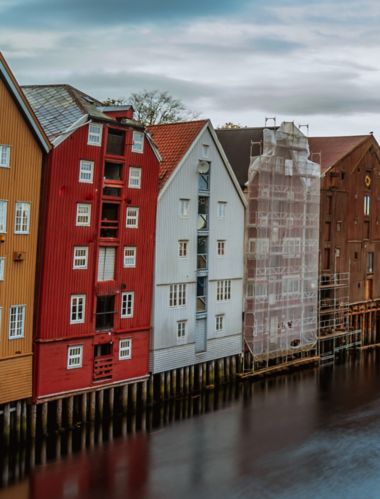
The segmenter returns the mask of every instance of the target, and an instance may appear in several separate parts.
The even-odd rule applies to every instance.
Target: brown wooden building
[[[32,355],[36,262],[41,178],[44,156],[49,150],[50,146],[47,138],[35,117],[24,95],[1,53],[0,54],[0,405],[32,396]]]
[[[372,134],[359,136],[309,137],[310,155],[311,160],[321,164],[320,256],[320,274],[336,274],[347,275],[347,296],[349,323],[347,329],[362,330],[361,341],[363,345],[380,343],[380,152],[379,145]],[[262,154],[262,128],[226,129],[217,130],[217,134],[242,188],[246,186],[250,157]],[[331,299],[339,302],[346,290]],[[335,308],[338,314],[340,303],[335,303]]]

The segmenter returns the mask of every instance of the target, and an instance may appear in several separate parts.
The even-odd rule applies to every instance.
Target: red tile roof
[[[312,160],[318,163],[321,162],[321,173],[324,173],[338,161],[342,159],[359,145],[370,137],[372,135],[362,135],[358,136],[316,137],[310,137],[308,138],[311,156],[311,160]],[[321,157],[319,159],[319,153],[321,153]]]
[[[197,120],[197,121],[173,123],[172,124],[154,125],[149,126],[148,129],[152,137],[154,142],[158,148],[162,158],[159,177],[160,189],[163,187],[198,135],[202,129],[208,122],[208,120]]]

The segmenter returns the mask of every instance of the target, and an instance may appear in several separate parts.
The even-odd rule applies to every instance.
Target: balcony
[[[119,204],[111,203],[103,203],[102,210],[100,226],[100,237],[105,238],[118,238],[119,220]]]

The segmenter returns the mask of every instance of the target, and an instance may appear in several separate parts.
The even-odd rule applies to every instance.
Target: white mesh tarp
[[[319,226],[320,182],[320,166],[309,160],[308,138],[292,123],[284,122],[277,130],[263,129],[263,155],[251,159],[248,178],[247,257],[247,281],[244,335],[249,348],[257,360],[276,357],[315,347],[317,338]]]

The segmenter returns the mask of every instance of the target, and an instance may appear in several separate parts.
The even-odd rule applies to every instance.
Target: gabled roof
[[[159,180],[159,187],[162,188],[168,180],[173,172],[191,146],[198,135],[207,124],[209,120],[196,120],[198,121],[183,122],[168,124],[156,125],[152,125],[147,128],[160,153],[162,160],[160,167]]]
[[[17,81],[9,67],[2,53],[0,51],[0,77],[4,82],[14,99],[25,119],[30,127],[40,146],[45,152],[49,152],[51,145],[47,136],[45,133],[43,128],[36,117],[30,105]]]
[[[370,138],[372,135],[360,135],[358,136],[347,136],[313,137],[309,137],[309,144],[311,156],[313,156],[311,159],[316,162],[321,162],[321,174],[324,174],[340,160],[346,156],[362,143]]]

